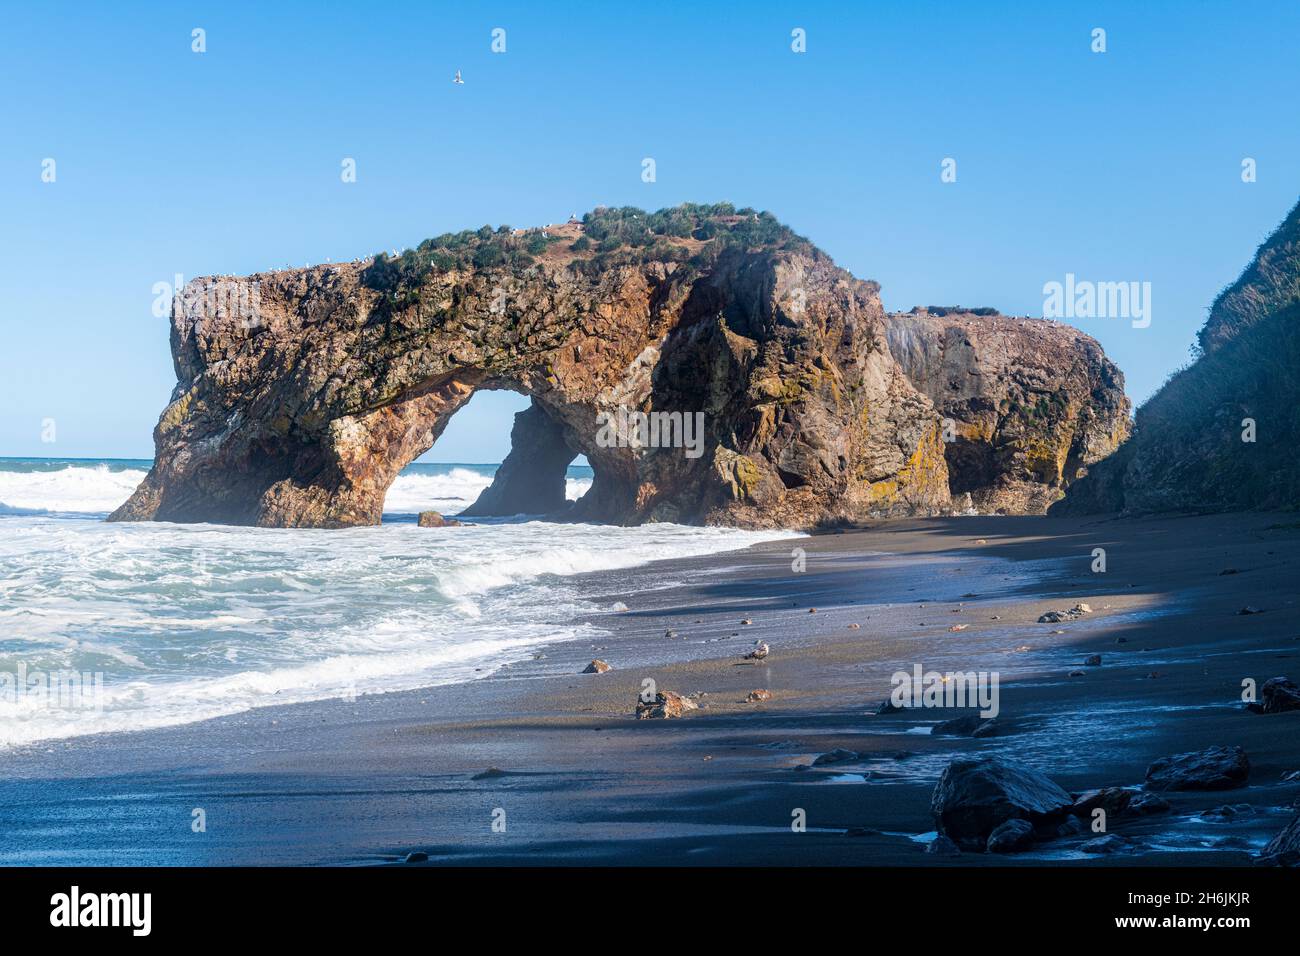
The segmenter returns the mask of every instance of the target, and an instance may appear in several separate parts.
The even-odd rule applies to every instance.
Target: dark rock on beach
[[[1108,787],[1084,792],[1074,802],[1070,812],[1078,816],[1090,816],[1095,809],[1102,808],[1108,816],[1119,815],[1123,813],[1129,808],[1135,792],[1121,787]]]
[[[927,844],[925,852],[931,855],[951,857],[959,856],[962,853],[960,848],[951,838],[941,834]]]
[[[593,659],[582,672],[585,674],[597,674],[604,673],[612,669],[608,663],[599,659]]]
[[[1157,794],[1148,792],[1136,792],[1130,800],[1127,807],[1127,812],[1134,815],[1150,815],[1167,812],[1171,809],[1171,803]]]
[[[984,718],[975,713],[939,722],[932,730],[932,736],[973,736],[984,722]]]
[[[993,756],[957,756],[951,761],[939,780],[932,797],[931,806],[939,832],[955,840],[960,846],[978,849],[985,846],[990,835],[1000,824],[1012,819],[1023,819],[1036,826],[1061,821],[1075,802],[1069,794],[1044,774],[1026,766]]]
[[[1108,817],[1127,816],[1145,816],[1168,811],[1170,807],[1168,801],[1154,793],[1120,787],[1105,787],[1084,792],[1077,797],[1070,812],[1080,818],[1090,818],[1094,810],[1098,808],[1103,809]]]
[[[1132,845],[1129,840],[1116,834],[1107,834],[1107,835],[1090,840],[1082,844],[1079,848],[1082,852],[1097,855],[1107,855],[1127,849]]]
[[[1012,852],[1028,847],[1034,840],[1034,827],[1029,821],[1022,819],[1010,819],[996,827],[989,836],[986,845],[986,851],[1001,853]]]
[[[1260,696],[1260,713],[1271,714],[1300,710],[1300,688],[1295,683],[1285,676],[1273,677],[1265,682],[1261,689]]]
[[[1272,839],[1260,854],[1263,861],[1277,865],[1295,866],[1300,865],[1300,813],[1297,813],[1280,833]]]
[[[1246,783],[1250,770],[1249,758],[1241,747],[1215,746],[1202,751],[1179,754],[1157,760],[1148,769],[1146,776],[1146,788],[1155,791],[1221,790],[1239,787]]]
[[[1056,831],[1056,836],[1065,838],[1077,836],[1088,831],[1088,827],[1078,816],[1068,816],[1064,822],[1059,825]]]
[[[1218,823],[1229,823],[1242,816],[1249,816],[1255,813],[1254,807],[1249,804],[1237,804],[1233,805],[1224,805],[1203,811],[1198,815],[1206,821]]]
[[[820,755],[812,761],[812,766],[820,766],[855,761],[859,759],[859,754],[855,751],[839,748],[832,751]]]

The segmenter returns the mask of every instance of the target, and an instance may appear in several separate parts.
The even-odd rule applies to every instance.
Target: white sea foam
[[[110,512],[123,503],[145,477],[145,471],[132,469],[114,471],[104,464],[94,465],[71,465],[55,471],[19,471],[0,469],[0,514],[29,513],[71,513],[94,514]]]
[[[107,514],[122,504],[145,477],[146,472],[138,469],[111,470],[107,465],[70,465],[55,471],[8,471],[0,463],[0,515],[25,514]],[[390,488],[385,501],[385,513],[411,514],[430,509],[453,515],[472,504],[493,479],[490,471],[457,466],[447,466],[448,471],[437,473],[408,471],[398,476]],[[590,488],[592,479],[571,477],[566,480],[566,497],[575,501]]]
[[[577,615],[597,610],[571,578],[578,573],[740,548],[778,534],[657,524],[634,529],[527,522],[431,531],[401,521],[378,527],[325,531],[166,524],[113,524],[81,518],[11,515],[0,520],[0,671],[103,673],[103,693],[96,710],[54,709],[0,696],[0,745],[15,745],[111,730],[133,730],[184,723],[271,705],[473,680],[552,642],[596,634],[572,623]]]
[[[456,513],[472,504],[483,490],[491,484],[492,476],[462,467],[453,467],[449,472],[441,474],[400,474],[390,487],[385,500],[386,513],[409,514],[431,509],[447,513]]]
[[[448,472],[439,474],[415,473],[403,473],[394,481],[386,496],[384,510],[391,514],[411,514],[426,510],[435,510],[448,514],[454,514],[470,506],[491,483],[493,476],[463,467],[452,467]],[[577,500],[591,487],[592,479],[568,477],[566,481],[566,499]]]

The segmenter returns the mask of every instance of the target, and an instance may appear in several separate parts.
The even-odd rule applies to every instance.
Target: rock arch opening
[[[510,392],[524,397],[524,407],[511,415],[508,448],[489,483],[467,507],[451,512],[460,517],[507,517],[525,515],[564,519],[584,514],[593,504],[585,500],[592,490],[618,484],[608,479],[610,472],[603,461],[590,462],[593,477],[585,489],[579,484],[577,498],[570,498],[569,469],[591,449],[590,436],[595,430],[584,427],[591,416],[585,409],[560,405],[552,407],[514,380],[486,379],[473,383],[461,380],[423,387],[396,403],[385,416],[368,416],[365,427],[396,425],[399,434],[396,440],[369,442],[370,447],[387,447],[386,460],[376,463],[376,483],[387,480],[390,485],[409,464],[436,450],[455,417],[463,413],[475,396],[490,392]],[[498,422],[475,418],[468,428],[499,427]],[[449,454],[465,463],[492,463],[487,456],[473,462],[452,450]],[[598,503],[609,495],[599,491],[592,500]],[[354,471],[352,482],[364,486]]]
[[[510,450],[502,461],[492,482],[462,514],[468,517],[508,516],[517,514],[564,515],[574,504],[567,499],[567,476],[569,467],[579,456],[579,450],[567,435],[565,426],[550,415],[534,398],[527,408],[515,414],[511,430]]]
[[[346,485],[360,493],[385,498],[392,483],[407,466],[436,449],[453,418],[469,405],[475,395],[506,390],[526,397],[527,405],[513,414],[509,432],[509,445],[490,483],[467,507],[455,512],[462,517],[507,517],[521,514],[563,518],[570,514],[578,503],[568,498],[568,469],[582,454],[584,442],[579,430],[555,414],[518,382],[488,378],[476,381],[455,379],[422,387],[392,405],[347,425],[332,425],[330,429],[347,435],[349,442],[355,444],[359,428],[371,437],[362,444],[375,452],[372,456],[352,456],[348,462]],[[496,422],[475,421],[470,427],[496,427]],[[582,420],[581,412],[569,416]],[[476,463],[491,463],[485,457]]]

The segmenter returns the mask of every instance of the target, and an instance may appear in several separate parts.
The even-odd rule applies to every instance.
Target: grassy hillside
[[[1234,284],[1222,292],[1212,307],[1208,320],[1197,337],[1203,352],[1210,352],[1221,346],[1241,332],[1282,308],[1300,301],[1300,203],[1296,204],[1277,229],[1258,249],[1255,258]]]
[[[1094,466],[1052,510],[1055,515],[1118,511],[1138,513],[1178,511],[1289,510],[1300,508],[1300,471],[1296,467],[1296,451],[1300,443],[1300,253],[1300,203],[1259,250],[1239,279],[1219,296],[1200,335],[1203,353],[1192,365],[1179,371],[1137,412],[1133,436],[1115,454]]]

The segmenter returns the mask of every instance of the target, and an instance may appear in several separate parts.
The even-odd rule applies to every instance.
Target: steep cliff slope
[[[1240,333],[1289,305],[1300,303],[1300,203],[1296,204],[1278,228],[1258,249],[1255,257],[1236,282],[1222,293],[1215,302],[1205,325],[1199,333],[1198,340],[1203,352],[1210,353],[1234,339]]]
[[[1295,450],[1300,439],[1300,249],[1300,208],[1298,204],[1259,250],[1238,281],[1218,297],[1200,337],[1204,352],[1192,365],[1174,374],[1161,390],[1137,411],[1133,437],[1070,489],[1065,499],[1052,508],[1053,515],[1111,512],[1225,511],[1255,509],[1291,509],[1300,506],[1300,478],[1295,467]]]

